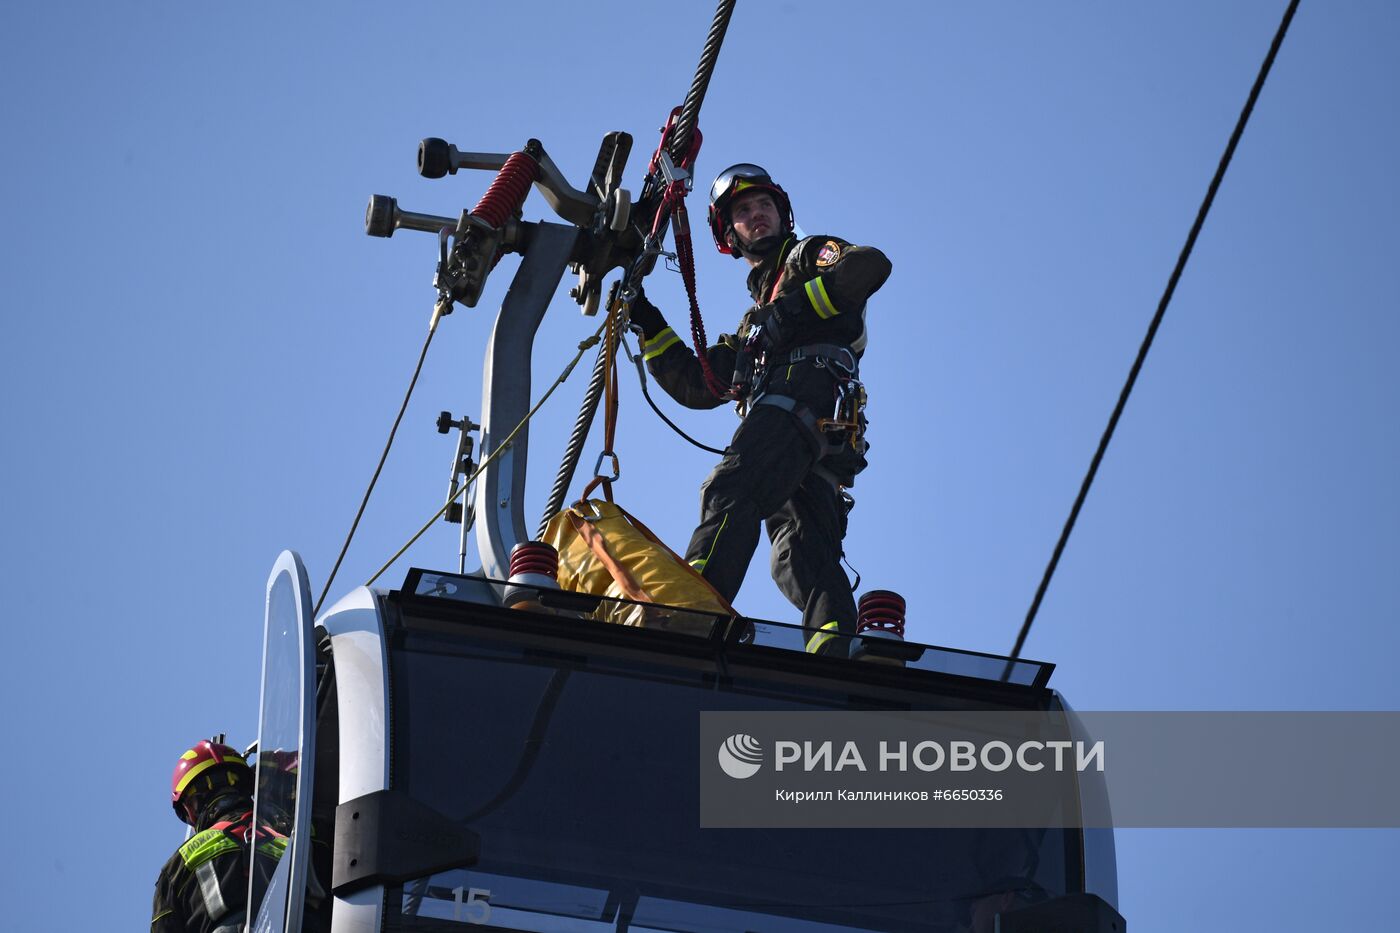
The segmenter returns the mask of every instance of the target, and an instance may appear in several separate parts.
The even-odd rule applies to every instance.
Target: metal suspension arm
[[[577,226],[588,228],[601,203],[598,198],[571,185],[537,140],[531,139],[526,146],[536,148],[539,176],[534,183],[551,208],[563,219]],[[453,145],[440,138],[426,138],[420,143],[418,162],[420,175],[429,178],[440,178],[447,174],[454,174],[461,169],[499,170],[506,162],[511,154],[498,153],[461,152]]]

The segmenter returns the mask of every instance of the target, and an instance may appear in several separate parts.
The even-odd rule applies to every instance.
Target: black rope
[[[692,85],[682,106],[670,152],[673,161],[679,163],[687,153],[698,118],[698,114],[712,76],[722,42],[737,0],[720,0],[705,43]]]
[[[648,404],[661,420],[677,434],[691,444],[705,451],[722,456],[726,451],[706,445],[694,439],[673,422],[667,416],[655,403],[648,391],[644,360],[641,354],[633,355],[628,344],[623,339],[622,346],[629,360],[635,364],[637,370],[642,393]]]
[[[855,581],[850,584],[850,588],[853,593],[859,588],[861,580],[861,574],[851,563],[843,551],[840,559],[851,572],[855,574]]]
[[[1297,8],[1299,0],[1291,0],[1287,8],[1214,175],[1128,376],[1046,569],[1010,655],[1013,660],[1018,658],[1078,516],[1133,387],[1227,169]],[[1002,679],[1008,680],[1012,666],[1009,662]]]
[[[385,446],[342,547],[313,611],[313,618],[318,615],[349,547],[386,460],[420,373],[440,316],[435,313],[406,393],[387,439]]]

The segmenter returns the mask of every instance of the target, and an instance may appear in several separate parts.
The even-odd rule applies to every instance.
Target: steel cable
[[[567,491],[571,484],[602,395],[605,381],[608,355],[605,347],[600,347],[585,395],[562,461],[536,534],[536,539],[542,538],[551,518],[562,510]]]
[[[1285,12],[1227,145],[1141,345],[1098,446],[1014,645],[1002,680],[1009,679],[1014,660],[1018,658],[1109,443],[1187,262],[1247,123],[1298,6],[1299,0],[1291,0]]]
[[[729,22],[737,0],[720,0],[703,48],[692,85],[683,104],[669,154],[674,162],[679,163],[689,151],[691,139],[698,120],[698,113],[706,93]]]
[[[613,346],[601,348],[574,427],[537,531],[536,538],[543,536],[550,519],[561,510],[594,418],[605,384],[609,351],[615,353],[623,328],[618,328],[614,336]],[[677,164],[687,155],[698,117],[736,1],[721,0],[706,38],[692,84],[683,103],[669,153]]]

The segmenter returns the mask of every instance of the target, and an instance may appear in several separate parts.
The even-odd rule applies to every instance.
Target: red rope
[[[684,202],[685,191],[683,185],[677,185],[678,195],[667,194],[666,201],[673,202],[673,229],[677,258],[688,296],[691,318],[691,333],[695,346],[695,354],[699,363],[706,387],[716,398],[726,399],[733,397],[733,386],[720,379],[711,366],[706,352],[708,345],[697,297],[696,280],[693,250],[687,213]]]

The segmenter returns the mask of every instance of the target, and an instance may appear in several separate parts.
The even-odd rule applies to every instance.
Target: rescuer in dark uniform
[[[803,614],[808,652],[845,655],[849,644],[837,634],[854,634],[856,609],[848,580],[840,564],[848,499],[843,490],[866,465],[863,415],[864,390],[858,380],[858,363],[866,345],[865,304],[890,274],[891,264],[879,250],[825,235],[796,240],[790,200],[761,167],[746,163],[729,167],[715,180],[710,193],[709,222],[718,250],[749,262],[748,286],[754,305],[742,320],[737,336],[722,335],[718,344],[705,350],[706,360],[719,381],[732,385],[744,418],[720,461],[702,486],[701,521],[684,556],[727,600],[736,597],[757,544],[760,523],[764,523],[772,545],[772,575],[780,590]],[[653,378],[680,404],[697,409],[715,408],[726,400],[708,389],[701,363],[643,294],[636,296],[629,317],[645,338],[643,354]]]
[[[287,850],[290,819],[263,820],[256,832],[252,831],[254,775],[243,755],[219,741],[203,740],[184,753],[177,762],[172,778],[171,803],[178,817],[196,831],[165,863],[155,886],[151,933],[239,933],[246,927],[250,871],[255,871],[265,886]],[[329,930],[328,901],[319,879],[329,873],[329,849],[314,839],[301,930],[313,933]],[[295,755],[270,751],[258,759],[266,772],[263,789],[278,798],[277,782],[295,774]],[[294,792],[288,789],[279,795],[288,800]]]
[[[194,835],[176,850],[164,866],[156,884],[151,927],[152,933],[234,933],[245,928],[248,891],[250,829],[252,822],[253,773],[243,756],[227,745],[205,739],[184,753],[177,763],[172,779],[171,803],[178,817],[195,829]],[[257,858],[277,862],[286,846],[286,837],[266,830],[256,836]]]

